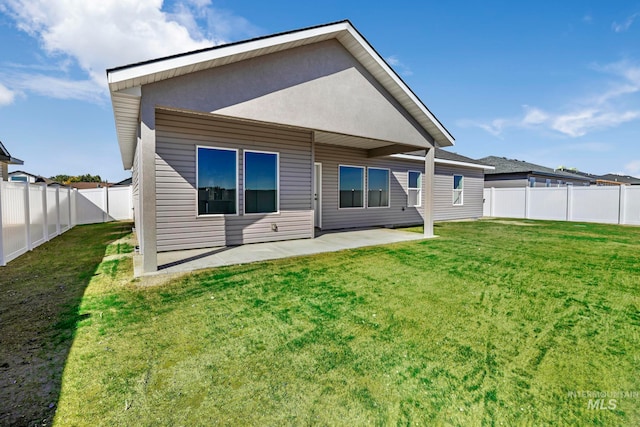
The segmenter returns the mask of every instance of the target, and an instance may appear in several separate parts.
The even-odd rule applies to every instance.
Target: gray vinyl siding
[[[494,187],[497,188],[520,188],[529,186],[528,178],[524,177],[525,178],[509,179],[489,179],[485,178],[484,188],[488,188]],[[537,182],[536,186],[540,185]]]
[[[408,188],[407,175],[408,170],[424,172],[424,163],[386,157],[374,158],[368,158],[366,150],[321,144],[315,144],[315,162],[322,163],[322,230],[377,226],[391,226],[421,224],[424,222],[424,198],[426,181],[423,176],[422,207],[407,207]],[[365,193],[364,208],[338,209],[338,171],[339,165],[365,166]],[[366,167],[390,168],[390,208],[367,208],[366,193]]]
[[[158,251],[163,251],[222,246],[313,237],[312,178],[311,133],[307,132],[216,118],[157,110],[156,116],[156,154],[157,236]],[[196,164],[196,146],[207,146],[238,149],[238,188],[239,210],[238,215],[213,216],[197,216]],[[271,214],[243,215],[242,166],[244,149],[278,152],[280,164],[280,212]],[[272,231],[272,223],[277,225],[277,231]]]
[[[447,165],[443,165],[435,164],[434,187],[434,221],[440,221],[466,219],[474,219],[482,217],[483,213],[483,202],[484,172],[478,169]],[[463,175],[463,205],[458,206],[453,204],[453,175]]]

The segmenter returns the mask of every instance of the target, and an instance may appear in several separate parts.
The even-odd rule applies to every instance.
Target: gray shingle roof
[[[448,151],[439,148],[435,148],[435,158],[440,159],[467,163],[481,165],[485,165],[492,166],[490,164],[464,156]]]
[[[529,173],[541,175],[546,175],[556,177],[562,177],[585,181],[591,181],[590,178],[567,172],[562,171],[523,161],[514,159],[508,159],[504,157],[489,156],[477,160],[479,163],[490,165],[495,167],[495,169],[486,171],[485,174],[500,174],[523,173]]]

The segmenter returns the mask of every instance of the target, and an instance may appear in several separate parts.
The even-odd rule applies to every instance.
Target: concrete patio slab
[[[158,272],[142,274],[142,255],[134,255],[134,273],[135,277],[153,275],[176,274],[216,267],[314,254],[407,241],[425,239],[423,234],[398,230],[381,228],[320,233],[315,239],[304,239],[252,244],[237,246],[164,252],[158,254]]]

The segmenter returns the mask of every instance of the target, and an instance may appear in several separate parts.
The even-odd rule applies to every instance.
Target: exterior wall
[[[156,114],[156,179],[157,247],[159,251],[201,248],[313,237],[312,177],[313,169],[311,132],[293,130],[216,118],[158,110]],[[207,146],[239,149],[239,181],[238,185],[239,215],[197,217],[196,162],[196,146]],[[242,167],[243,149],[271,151],[280,153],[280,213],[253,215],[243,215]],[[272,224],[277,224],[277,231],[272,231]]]
[[[227,116],[287,125],[399,143],[414,144],[418,147],[429,148],[432,138],[338,41],[330,40],[238,62],[153,83],[142,87],[142,118],[151,127],[151,123],[145,119],[153,114],[157,105],[185,110],[216,113]]]
[[[407,197],[408,189],[407,174],[409,170],[424,172],[425,163],[386,157],[368,158],[365,150],[321,144],[315,144],[315,162],[322,163],[322,230],[376,226],[390,226],[424,224],[424,201],[426,189],[426,180],[423,174],[422,187],[422,206],[418,208],[414,207],[407,207]],[[338,186],[338,165],[344,165],[386,168],[390,169],[390,208],[366,208],[366,168],[365,171],[365,208],[339,209],[338,204],[339,199]]]
[[[439,221],[466,219],[476,219],[482,217],[483,213],[483,200],[484,174],[483,170],[479,169],[448,165],[441,165],[436,163],[435,167],[434,184],[434,220]],[[463,205],[457,206],[453,206],[453,175],[463,175]]]
[[[137,233],[141,233],[142,227],[141,222],[141,214],[140,195],[139,188],[140,184],[139,167],[140,167],[139,163],[140,141],[138,141],[135,151],[134,156],[132,171],[132,192],[133,214],[135,227]],[[142,241],[141,236],[137,236],[140,243]]]

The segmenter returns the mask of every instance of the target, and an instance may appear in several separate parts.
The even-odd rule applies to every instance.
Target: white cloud
[[[6,78],[22,93],[29,92],[39,95],[59,99],[66,99],[83,100],[96,103],[100,103],[105,101],[103,89],[92,80],[87,79],[83,80],[76,80],[65,78],[55,77],[43,74],[21,73],[7,76]]]
[[[597,70],[614,77],[600,92],[576,100],[569,105],[556,111],[548,111],[541,108],[524,105],[522,115],[506,118],[500,118],[487,121],[478,121],[464,120],[457,122],[462,126],[476,126],[495,136],[499,136],[508,129],[532,129],[551,130],[570,137],[581,137],[593,131],[615,127],[624,123],[640,119],[640,107],[636,98],[630,98],[632,94],[640,93],[640,66],[623,61],[600,67],[593,67]],[[628,103],[629,98],[633,102]]]
[[[413,75],[413,73],[411,69],[406,65],[402,62],[401,62],[397,56],[393,55],[386,58],[385,57],[386,62],[394,68],[400,75],[405,76],[409,76]]]
[[[4,85],[0,82],[0,107],[12,104],[14,101],[16,94],[15,92],[9,89]]]
[[[635,13],[627,18],[626,20],[621,23],[614,22],[612,23],[612,27],[613,31],[618,33],[621,32],[627,31],[631,26],[634,22],[636,18],[640,16],[640,14],[639,13]]]
[[[626,173],[631,175],[640,174],[640,160],[634,160],[624,165],[624,169]]]
[[[82,88],[70,96],[74,98],[85,92],[90,100],[94,99],[94,92],[85,87],[90,81],[106,95],[106,69],[113,67],[211,46],[224,41],[233,34],[240,34],[253,28],[247,21],[228,12],[221,12],[210,8],[210,0],[187,0],[176,3],[172,12],[162,10],[163,0],[107,0],[97,1],[75,0],[6,0],[5,11],[13,17],[18,27],[40,41],[43,49],[49,57],[72,58],[86,75],[77,82]],[[74,79],[66,76],[54,78],[56,88],[63,88]],[[37,90],[41,93],[48,92],[38,85],[38,89],[24,87],[28,90]],[[57,89],[49,92],[60,95]],[[202,21],[206,31],[200,29]]]
[[[609,111],[605,111],[594,109],[586,109],[588,110],[577,111],[555,117],[551,124],[551,128],[566,135],[573,137],[585,136],[589,131],[614,127],[620,124],[638,119],[640,118],[640,111],[627,111],[621,112]]]

